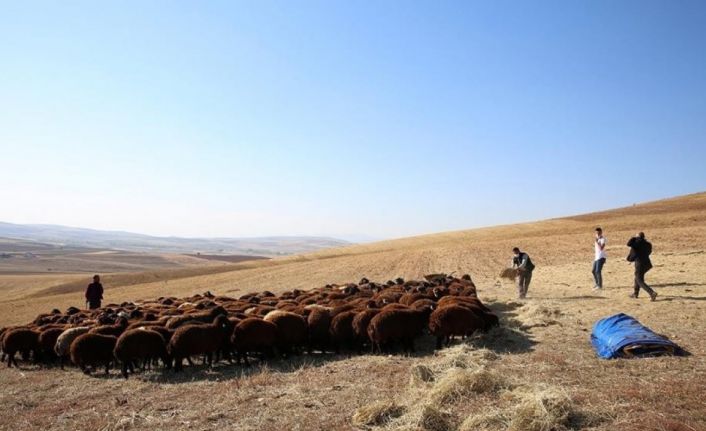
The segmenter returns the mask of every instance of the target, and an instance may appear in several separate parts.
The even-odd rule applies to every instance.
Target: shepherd
[[[517,270],[517,274],[516,281],[517,279],[518,297],[522,299],[526,298],[529,285],[531,281],[533,271],[535,267],[527,253],[521,251],[518,247],[514,247],[513,252],[512,267]]]
[[[93,283],[89,284],[86,290],[85,295],[86,300],[89,309],[95,309],[100,308],[103,297],[103,287],[100,281],[100,275],[93,275]]]

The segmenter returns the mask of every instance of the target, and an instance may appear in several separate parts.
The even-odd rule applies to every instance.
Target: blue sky
[[[330,235],[348,238],[385,238],[545,218],[609,208],[706,189],[706,2],[700,1],[277,2],[77,1],[58,2],[0,1],[0,220],[21,223],[50,223],[178,236]]]

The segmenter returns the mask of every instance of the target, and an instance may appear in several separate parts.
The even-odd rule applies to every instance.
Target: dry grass
[[[503,377],[494,372],[482,367],[475,370],[470,370],[462,368],[453,368],[448,371],[444,377],[437,382],[429,393],[430,400],[437,405],[443,405],[456,402],[474,394],[494,392],[508,385]]]
[[[364,425],[378,429],[462,429],[470,427],[504,430],[521,420],[512,415],[524,402],[520,389],[534,391],[534,399],[544,400],[541,405],[527,401],[524,417],[541,424],[548,414],[570,429],[657,431],[706,429],[706,409],[702,400],[706,389],[706,307],[706,193],[609,212],[521,225],[447,233],[357,246],[268,261],[239,264],[205,274],[195,269],[107,276],[107,300],[115,302],[166,295],[184,296],[205,291],[231,295],[260,290],[279,291],[361,279],[419,278],[425,274],[445,272],[471,273],[481,298],[500,315],[502,326],[434,353],[433,340],[421,339],[415,356],[303,356],[249,368],[221,365],[212,370],[188,367],[182,375],[152,371],[125,382],[114,373],[108,378],[91,378],[71,370],[37,369],[26,364],[21,371],[0,367],[0,430],[70,429],[75,430],[119,429],[132,430],[174,429],[307,430],[352,429],[354,411],[379,401],[393,400],[406,411],[382,426]],[[620,312],[630,314],[657,332],[666,335],[691,352],[693,356],[611,361],[597,360],[589,341],[591,326],[597,319]],[[54,292],[52,286],[84,283],[70,276],[58,275],[49,277],[13,276],[11,280],[0,277],[0,325],[26,322],[40,312],[81,302],[80,289]],[[515,390],[469,391],[447,406],[434,405],[427,396],[452,368],[472,373],[479,368],[503,377]],[[630,299],[633,269],[624,261],[626,240],[636,230],[644,230],[654,245],[654,268],[646,277],[660,295],[657,302]],[[518,244],[529,253],[537,266],[527,300],[517,301],[514,287],[510,281],[497,284],[497,269],[506,264],[512,247]],[[597,293],[591,290],[592,231],[596,224],[604,227],[608,240],[608,261],[604,269],[605,289]],[[555,398],[538,396],[540,383],[567,395],[571,402],[567,423],[562,421],[564,408]],[[413,380],[412,373],[417,365],[429,368],[435,379],[428,381]]]
[[[569,418],[574,409],[573,404],[567,393],[559,388],[545,386],[529,390],[521,391],[518,395],[519,401],[513,413],[508,429],[510,431],[557,431],[568,428],[569,423]]]
[[[356,426],[377,426],[384,425],[392,419],[400,416],[405,412],[405,408],[392,401],[378,401],[361,407],[357,409],[352,418],[352,424]]]

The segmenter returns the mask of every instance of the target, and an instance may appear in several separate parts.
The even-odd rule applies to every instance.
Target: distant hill
[[[327,237],[285,236],[245,238],[195,238],[161,237],[118,231],[108,231],[53,225],[29,225],[0,222],[0,237],[22,240],[69,247],[81,247],[146,252],[176,253],[229,254],[261,256],[276,256],[293,254],[349,245],[347,241]]]

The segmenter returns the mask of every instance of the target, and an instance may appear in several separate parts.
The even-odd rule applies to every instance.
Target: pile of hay
[[[496,430],[519,431],[559,431],[571,429],[570,417],[576,414],[576,410],[568,394],[560,388],[553,386],[544,386],[530,387],[524,386],[507,393],[514,401],[513,405],[500,409],[496,409],[489,411],[484,411],[476,415],[472,415],[465,419],[459,428],[459,431],[485,431]]]
[[[506,268],[501,271],[499,276],[501,279],[505,279],[512,280],[514,281],[517,276],[518,271],[514,268]]]
[[[430,399],[438,405],[444,405],[450,403],[456,402],[475,393],[484,393],[495,392],[502,388],[507,387],[507,383],[501,375],[481,367],[473,371],[462,368],[453,368],[449,370],[443,378],[436,383],[429,393]]]
[[[451,414],[439,410],[431,406],[427,405],[423,409],[415,425],[426,431],[450,431],[456,428],[455,419]]]
[[[519,311],[518,317],[522,323],[522,327],[526,328],[539,327],[545,327],[550,325],[559,324],[559,318],[564,315],[559,308],[552,308],[531,303],[520,308]]]
[[[353,425],[358,426],[377,426],[384,425],[392,419],[402,416],[405,412],[405,408],[391,401],[378,401],[364,406],[357,409],[352,418]]]
[[[572,401],[566,392],[556,387],[546,386],[537,388],[533,390],[522,392],[518,394],[518,403],[508,428],[509,431],[553,431],[565,429],[569,426],[569,418],[574,409]]]
[[[494,431],[507,429],[508,423],[508,419],[506,416],[506,412],[502,410],[493,410],[495,411],[482,413],[478,415],[471,415],[463,422],[459,428],[459,431]]]
[[[410,385],[414,386],[431,382],[435,381],[435,376],[433,370],[429,367],[425,365],[419,364],[415,364],[410,369]]]

